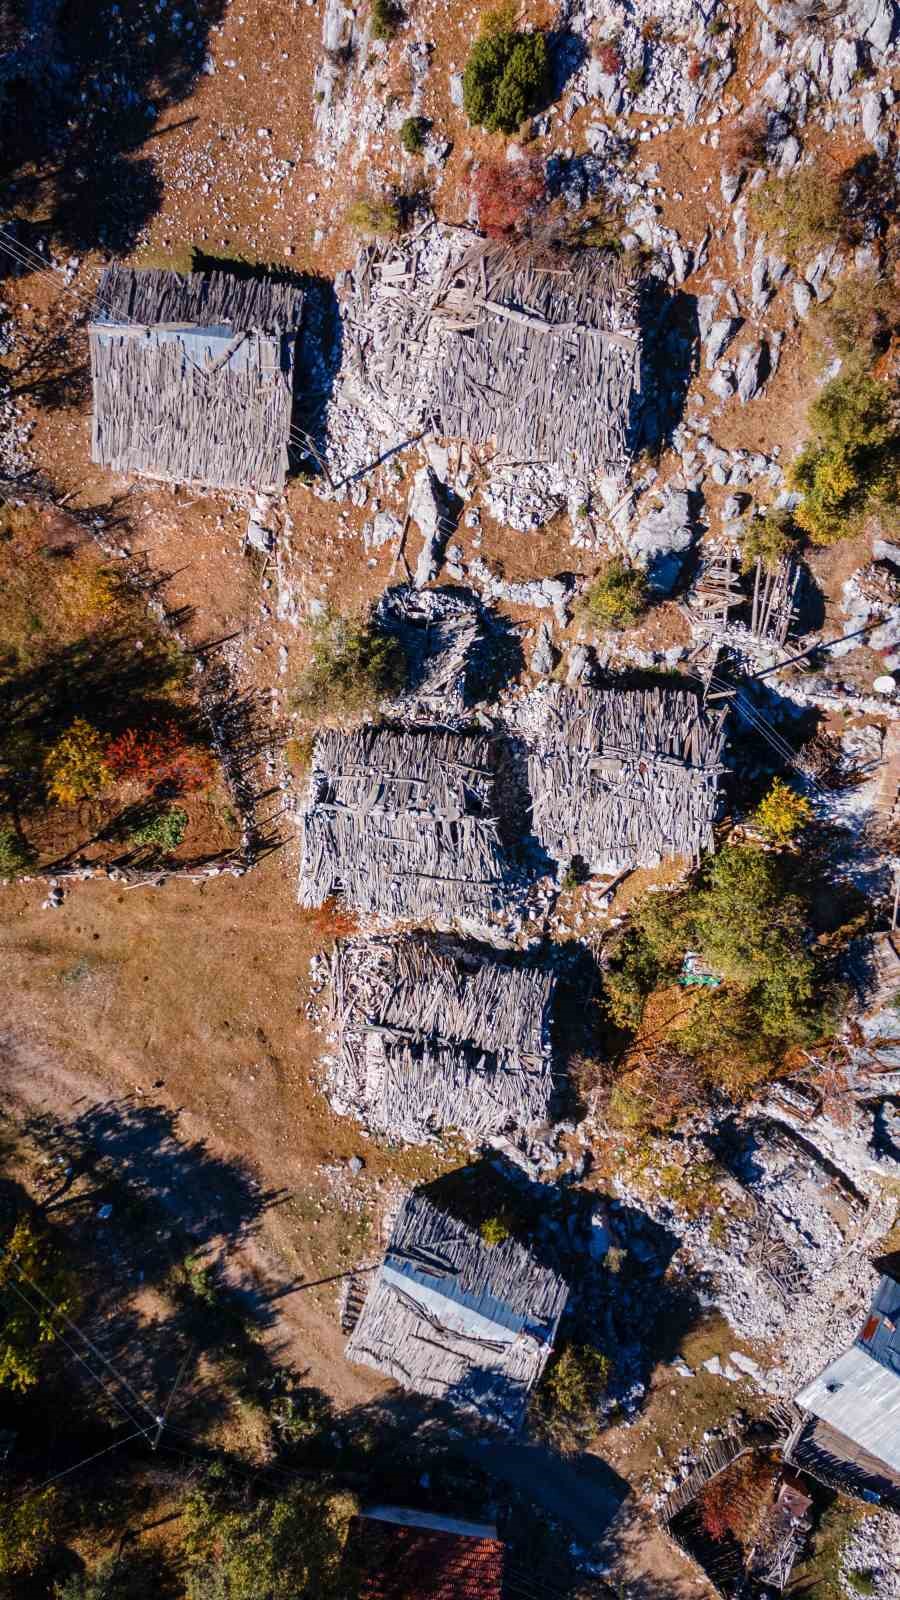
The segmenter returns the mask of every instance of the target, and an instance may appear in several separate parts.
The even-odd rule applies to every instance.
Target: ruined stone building
[[[340,895],[353,910],[394,921],[481,924],[502,913],[508,902],[510,871],[499,832],[495,741],[487,736],[417,726],[398,729],[368,726],[350,733],[324,729],[315,740],[308,798],[301,820],[300,904],[319,906],[331,895]]]
[[[610,684],[599,688],[568,688],[555,684],[535,692],[526,702],[522,723],[529,745],[528,772],[535,836],[554,860],[565,864],[579,857],[593,873],[614,873],[630,868],[654,866],[675,856],[694,861],[712,846],[724,732],[724,712],[708,712],[699,695],[681,688],[631,689]]]
[[[425,425],[440,437],[489,450],[498,463],[550,465],[569,477],[625,476],[633,450],[634,404],[640,387],[639,273],[633,259],[599,249],[572,250],[529,242],[487,240],[472,230],[443,228],[436,224],[400,242],[368,244],[337,288],[344,306],[344,369],[349,392],[363,409],[378,410],[412,428]]]

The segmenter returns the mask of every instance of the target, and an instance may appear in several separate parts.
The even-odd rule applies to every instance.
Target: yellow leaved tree
[[[44,761],[44,772],[50,797],[62,805],[73,805],[84,799],[92,798],[101,793],[111,782],[111,774],[105,759],[105,743],[98,730],[83,718],[78,717],[60,736],[48,751]]]
[[[773,844],[786,844],[792,841],[811,819],[813,813],[810,801],[792,789],[782,779],[776,778],[754,814],[753,821],[759,829]]]

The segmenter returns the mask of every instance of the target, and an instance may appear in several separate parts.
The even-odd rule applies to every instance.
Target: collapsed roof
[[[408,685],[403,698],[434,713],[464,711],[477,697],[477,690],[491,654],[483,613],[478,601],[469,592],[447,588],[420,589],[408,584],[388,588],[379,601],[377,615],[382,630],[400,639],[407,664]]]
[[[567,688],[554,684],[529,696],[520,720],[530,743],[528,767],[535,834],[549,854],[562,863],[579,856],[594,873],[612,873],[680,856],[695,860],[712,846],[724,731],[724,712],[707,713],[698,694],[682,689]]]
[[[630,460],[631,404],[639,383],[638,281],[631,261],[600,249],[546,256],[522,246],[480,240],[443,276],[431,314],[444,326],[444,359],[439,370],[435,409],[438,432],[478,444],[494,442],[498,454],[516,463],[546,462],[585,479],[600,473],[623,476]]]
[[[347,1357],[387,1374],[405,1388],[468,1408],[495,1422],[516,1428],[523,1421],[528,1395],[549,1360],[569,1286],[552,1268],[542,1265],[530,1251],[511,1237],[489,1248],[475,1229],[446,1213],[421,1193],[408,1196],[398,1216],[384,1261],[370,1287],[361,1313],[347,1344]]]
[[[332,1075],[335,1109],[359,1116],[370,1128],[417,1144],[437,1130],[455,1128],[475,1138],[512,1129],[532,1126],[548,1117],[553,1086],[550,1020],[556,978],[544,968],[481,946],[432,941],[419,937],[342,942],[336,946],[331,963],[331,1011],[337,1052]]]
[[[135,270],[113,265],[102,273],[90,334],[93,399],[92,460],[115,471],[222,489],[281,489],[286,478],[292,407],[294,344],[302,322],[303,291],[292,285],[216,272],[181,275],[170,271]]]
[[[422,727],[398,729],[368,727],[349,733],[332,730],[320,732],[315,741],[308,803],[302,818],[300,901],[304,906],[319,906],[331,895],[341,894],[348,905],[361,912],[397,920],[482,923],[504,910],[508,897],[508,868],[498,830],[494,740],[486,736]]]
[[[476,445],[491,445],[500,459],[517,464],[547,463],[570,475],[586,479],[600,473],[623,477],[631,457],[634,403],[640,382],[639,277],[633,261],[599,249],[566,250],[486,240],[472,230],[435,227],[400,242],[367,245],[342,285],[348,301],[343,328],[345,370],[358,404],[370,400],[406,427],[430,425],[438,435]]]

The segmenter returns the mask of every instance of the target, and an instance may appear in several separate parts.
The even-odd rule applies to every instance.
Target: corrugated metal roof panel
[[[524,1324],[524,1318],[516,1316],[492,1296],[484,1295],[479,1306],[467,1303],[461,1296],[457,1299],[452,1281],[448,1284],[447,1292],[425,1281],[404,1262],[392,1262],[389,1257],[382,1270],[383,1279],[403,1292],[448,1331],[479,1340],[500,1344],[511,1343]]]
[[[833,1362],[796,1397],[798,1405],[831,1425],[846,1437],[864,1448],[895,1471],[900,1471],[900,1375],[873,1358],[867,1351],[856,1345]]]

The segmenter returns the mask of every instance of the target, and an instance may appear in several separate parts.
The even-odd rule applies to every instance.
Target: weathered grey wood
[[[294,342],[302,318],[303,292],[293,286],[260,280],[245,280],[223,273],[181,275],[167,272],[129,270],[115,264],[103,273],[89,336],[93,389],[92,459],[115,471],[223,489],[279,489],[286,479],[291,421]]]
[[[495,750],[491,738],[420,727],[399,730],[369,727],[349,734],[327,729],[316,736],[309,797],[302,821],[300,900],[306,906],[320,905],[332,894],[342,894],[348,904],[365,913],[400,921],[475,919],[483,921],[501,913],[508,904],[510,872],[499,833],[495,792]]]
[[[655,865],[676,855],[694,859],[712,847],[725,713],[710,713],[695,693],[679,689],[570,689],[555,685],[534,694],[523,711],[530,748],[528,767],[535,834],[554,859],[565,863],[578,855],[596,871],[618,872],[628,867]]]
[[[553,1083],[550,1023],[556,978],[544,966],[480,946],[420,935],[338,943],[331,961],[330,1016],[335,1053],[327,1071],[336,1109],[352,1111],[371,1130],[412,1143],[426,1142],[436,1131],[457,1129],[474,1138],[532,1127],[548,1118]]]
[[[409,1195],[397,1219],[382,1268],[374,1278],[346,1348],[348,1358],[386,1373],[406,1388],[473,1410],[490,1421],[514,1428],[522,1423],[529,1393],[549,1359],[569,1290],[563,1278],[512,1237],[489,1249],[476,1230],[439,1208],[424,1193]]]

